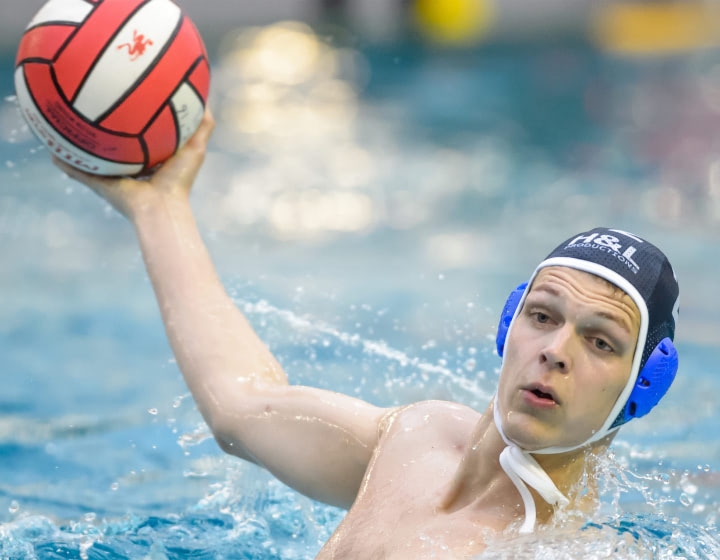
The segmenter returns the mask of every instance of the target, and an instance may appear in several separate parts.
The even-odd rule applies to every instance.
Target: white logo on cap
[[[635,274],[641,269],[636,262],[632,260],[633,255],[637,252],[637,248],[632,245],[624,246],[620,239],[615,236],[607,234],[592,233],[580,235],[575,238],[565,248],[576,247],[590,248],[610,253],[623,263]],[[629,233],[619,230],[610,230],[642,243],[644,241]]]

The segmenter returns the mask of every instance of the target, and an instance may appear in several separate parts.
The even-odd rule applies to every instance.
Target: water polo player
[[[677,312],[678,285],[666,257],[649,242],[625,231],[600,228],[578,234],[559,245],[540,265],[528,283],[513,291],[502,313],[497,342],[503,363],[497,394],[484,413],[456,403],[431,400],[386,410],[349,396],[315,388],[290,385],[282,369],[225,292],[197,230],[189,202],[190,189],[203,160],[213,123],[208,113],[197,134],[147,181],[94,177],[57,162],[67,174],[91,187],[133,223],[177,363],[198,407],[223,451],[265,467],[282,481],[313,499],[348,508],[348,514],[318,555],[319,559],[454,558],[471,556],[483,550],[486,533],[514,525],[523,533],[551,519],[558,505],[581,510],[591,505],[597,488],[590,467],[624,423],[647,413],[667,391],[677,369],[677,355],[672,344]]]

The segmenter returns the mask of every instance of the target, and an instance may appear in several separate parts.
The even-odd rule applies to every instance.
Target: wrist
[[[153,189],[149,189],[129,205],[127,216],[130,221],[138,228],[149,222],[156,222],[164,217],[170,218],[174,220],[191,215],[188,194],[183,192],[172,193],[160,191]]]

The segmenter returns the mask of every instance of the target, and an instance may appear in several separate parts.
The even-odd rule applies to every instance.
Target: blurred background
[[[676,338],[681,358],[680,374],[658,413],[623,429],[616,445],[620,463],[641,476],[608,491],[630,502],[628,511],[644,510],[692,523],[679,532],[655,533],[698,547],[698,531],[717,536],[720,457],[720,378],[716,373],[720,350],[720,1],[490,0],[268,0],[253,2],[180,0],[208,45],[212,70],[211,103],[218,125],[192,200],[201,229],[228,290],[295,381],[348,392],[384,406],[426,398],[449,398],[480,408],[487,404],[497,381],[499,361],[494,351],[495,327],[506,296],[560,240],[598,225],[617,227],[648,238],[668,253],[681,285],[680,320]],[[18,114],[12,79],[14,53],[25,26],[43,1],[0,2],[0,253],[0,376],[0,524],[0,556],[13,537],[21,551],[42,541],[76,547],[102,537],[118,549],[147,529],[163,542],[175,539],[178,524],[204,547],[220,546],[190,514],[233,518],[230,547],[251,513],[264,524],[253,542],[266,557],[295,557],[288,553],[269,555],[268,535],[310,558],[340,517],[287,496],[252,502],[273,483],[221,458],[200,421],[172,359],[131,228],[90,193],[61,176]],[[23,515],[42,515],[58,522],[22,524]],[[99,519],[118,520],[130,511],[130,521],[98,527]],[[685,558],[716,558],[715,553],[688,553]],[[143,525],[158,516],[168,524]]]
[[[287,240],[323,250],[376,234],[386,243],[416,235],[411,250],[434,268],[473,272],[502,269],[513,277],[550,250],[553,242],[589,225],[614,224],[664,242],[675,264],[719,262],[715,240],[720,229],[720,134],[720,3],[715,1],[651,1],[547,0],[529,3],[518,0],[271,0],[260,3],[185,0],[180,4],[194,20],[208,46],[213,67],[212,102],[218,120],[216,166],[224,167],[225,190],[204,195],[197,207],[212,227],[234,243],[239,235],[254,234],[266,242]],[[720,298],[712,297],[716,278],[693,273],[683,276],[683,337],[714,343],[719,339]],[[7,69],[2,84],[5,96],[12,96],[11,65],[22,30],[43,1],[1,2],[0,43]],[[20,177],[17,167],[35,141],[10,102],[0,107],[0,142],[6,142],[9,179]],[[507,258],[518,248],[513,236],[523,235],[528,261]],[[506,247],[501,232],[516,229]],[[374,251],[374,243],[356,249]]]

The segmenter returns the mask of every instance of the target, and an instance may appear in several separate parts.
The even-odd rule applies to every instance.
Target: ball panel
[[[203,59],[197,66],[189,77],[189,81],[190,83],[205,102],[207,100],[209,92],[210,74],[209,67],[207,59]]]
[[[51,0],[40,8],[27,27],[29,29],[35,26],[50,23],[60,23],[65,22],[77,24],[83,22],[94,8],[92,4],[83,0]]]
[[[36,27],[26,32],[21,41],[18,52],[16,62],[16,66],[22,64],[23,61],[30,59],[52,61],[61,48],[76,28],[74,25],[53,24]]]
[[[207,60],[209,60],[209,58],[205,45],[199,32],[193,22],[188,18],[187,18],[190,25],[196,37],[196,40],[202,50],[203,57]]]
[[[143,135],[145,141],[148,149],[148,167],[150,168],[163,161],[172,155],[177,148],[177,132],[176,123],[170,106],[166,105],[162,111]]]
[[[50,123],[37,106],[30,92],[23,67],[17,67],[15,74],[15,86],[19,105],[23,115],[34,132],[43,142],[47,146],[50,153],[78,168],[93,173],[107,175],[122,175],[139,173],[143,169],[143,164],[128,164],[111,162],[88,153],[67,140],[55,130],[54,125]],[[39,64],[27,66],[44,66]]]
[[[59,83],[66,98],[72,100],[76,95],[85,77],[124,21],[142,4],[144,0],[124,0],[120,2],[106,1],[98,5],[57,59],[55,65],[56,73],[59,78]],[[129,35],[132,39],[132,30]]]
[[[158,110],[174,92],[198,59],[200,50],[186,17],[178,34],[167,51],[148,75],[143,80],[112,112],[107,118],[101,121],[101,126],[110,130],[115,130],[135,134],[139,134]]]
[[[158,61],[164,61],[168,56],[163,52],[178,33],[182,17],[180,9],[169,0],[152,0],[140,8],[122,27],[96,62],[86,79],[73,103],[75,109],[89,120],[100,122],[134,89],[138,81],[147,82],[146,76]],[[158,101],[144,97],[139,105],[133,105],[133,109],[147,106],[151,110],[142,112],[143,126],[138,127],[131,125],[117,129],[136,134],[142,130],[152,116],[166,100],[167,95]],[[170,84],[172,90],[175,84]]]
[[[23,66],[26,83],[36,106],[43,116],[67,141],[86,152],[108,160],[127,163],[144,163],[144,155],[137,137],[118,135],[101,130],[82,120],[59,94],[49,65],[40,63],[28,63]]]
[[[179,134],[178,145],[182,146],[197,129],[202,119],[204,111],[204,102],[192,86],[184,82],[173,96],[171,100],[174,115],[177,122],[178,136]]]

